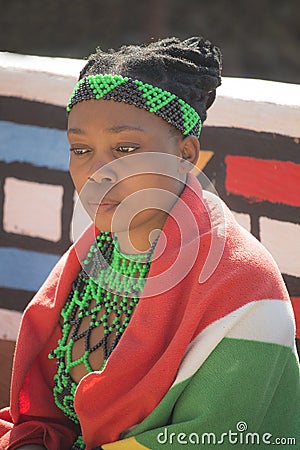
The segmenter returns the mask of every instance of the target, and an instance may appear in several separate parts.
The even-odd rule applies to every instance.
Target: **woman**
[[[130,449],[172,447],[219,444],[225,449],[238,442],[240,448],[251,439],[262,447],[272,444],[278,436],[299,438],[299,370],[294,341],[294,322],[287,292],[278,269],[271,257],[259,242],[237,224],[227,207],[214,195],[202,190],[199,182],[190,172],[198,158],[200,130],[220,82],[221,56],[217,47],[199,37],[182,41],[172,37],[140,47],[135,46],[123,47],[117,52],[103,53],[100,49],[90,57],[68,102],[68,136],[70,144],[70,173],[83,205],[94,222],[62,258],[24,313],[15,355],[10,408],[2,411],[0,417],[0,449]]]

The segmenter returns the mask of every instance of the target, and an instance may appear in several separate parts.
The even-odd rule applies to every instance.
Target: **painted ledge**
[[[212,126],[231,127],[247,129],[262,132],[276,133],[296,138],[300,138],[300,85],[276,82],[256,79],[234,78],[224,77],[222,85],[217,91],[217,100],[208,113],[208,119],[205,125]],[[0,52],[0,95],[7,96],[15,96],[27,99],[61,106],[65,106],[80,72],[85,63],[84,60],[61,58],[55,58],[16,54]]]
[[[86,61],[75,59],[43,57],[38,56],[14,54],[4,52],[0,52],[0,95],[5,96],[12,96],[34,101],[61,106],[65,106],[78,77],[80,71],[84,65]]]
[[[247,129],[259,132],[266,132],[284,135],[296,138],[300,138],[300,85],[277,82],[257,79],[233,78],[223,78],[223,83],[217,91],[217,100],[208,112],[208,118],[205,124],[210,126],[229,127]]]

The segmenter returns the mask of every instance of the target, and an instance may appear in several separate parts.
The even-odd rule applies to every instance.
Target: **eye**
[[[121,145],[114,148],[114,151],[116,151],[120,153],[130,153],[138,149],[139,148],[138,146],[128,145]]]
[[[85,148],[79,148],[73,147],[75,148],[70,148],[70,152],[71,152],[77,156],[81,156],[86,154],[90,152],[92,150]]]

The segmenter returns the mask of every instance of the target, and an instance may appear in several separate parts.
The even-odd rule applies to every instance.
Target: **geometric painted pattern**
[[[296,262],[296,250],[291,241],[282,242],[282,232],[287,236],[298,235],[300,218],[298,201],[300,197],[297,191],[300,162],[299,141],[290,137],[246,130],[222,127],[204,126],[201,137],[202,154],[199,160],[198,166],[212,182],[220,196],[233,212],[238,222],[266,245],[273,254],[282,272],[291,296],[295,299],[300,298],[300,274]],[[63,107],[56,107],[56,116],[61,118],[51,132],[51,140],[57,132],[59,145],[57,149],[57,158],[52,154],[50,159],[46,149],[45,166],[42,165],[43,158],[40,152],[33,152],[30,157],[24,160],[24,151],[20,153],[15,152],[13,159],[5,156],[0,164],[0,175],[3,181],[1,188],[2,207],[0,248],[24,250],[32,251],[45,256],[50,255],[57,257],[67,249],[71,241],[70,229],[74,196],[74,190],[67,171],[68,159],[68,149],[67,144],[64,151],[64,134],[65,121]],[[9,215],[8,206],[12,204],[11,190],[14,183],[20,187],[29,184],[33,187],[38,186],[45,191],[51,185],[47,195],[52,199],[47,207],[52,208],[53,230],[48,230],[43,226],[40,235],[28,225],[26,229],[18,228],[16,215],[15,224]],[[24,100],[24,121],[22,117],[22,100],[19,99],[16,120],[10,114],[10,122],[5,122],[11,129],[23,125],[20,129],[30,142],[30,129],[35,133],[37,146],[43,148],[43,128],[47,136],[47,109],[52,105],[38,104]],[[0,308],[1,306],[1,293],[6,296],[9,289],[12,294],[13,286],[0,286]],[[9,150],[10,137],[7,133],[5,142],[1,143],[2,148]],[[272,243],[267,240],[271,229],[276,239]],[[277,185],[280,179],[285,181],[284,188]],[[16,285],[16,296],[23,291]],[[30,102],[35,113],[30,116]],[[17,99],[3,98],[8,103]],[[43,114],[38,114],[38,108],[43,108]],[[22,309],[20,305],[16,305],[16,309]],[[8,150],[3,155],[9,155]],[[38,120],[39,126],[35,125]]]

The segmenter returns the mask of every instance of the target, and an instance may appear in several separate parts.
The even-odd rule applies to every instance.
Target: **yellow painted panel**
[[[213,151],[205,150],[200,150],[200,152],[198,160],[196,166],[198,169],[203,170],[212,157],[213,157],[214,153]],[[197,170],[195,167],[195,172],[197,172]],[[192,173],[194,172],[193,170]]]

